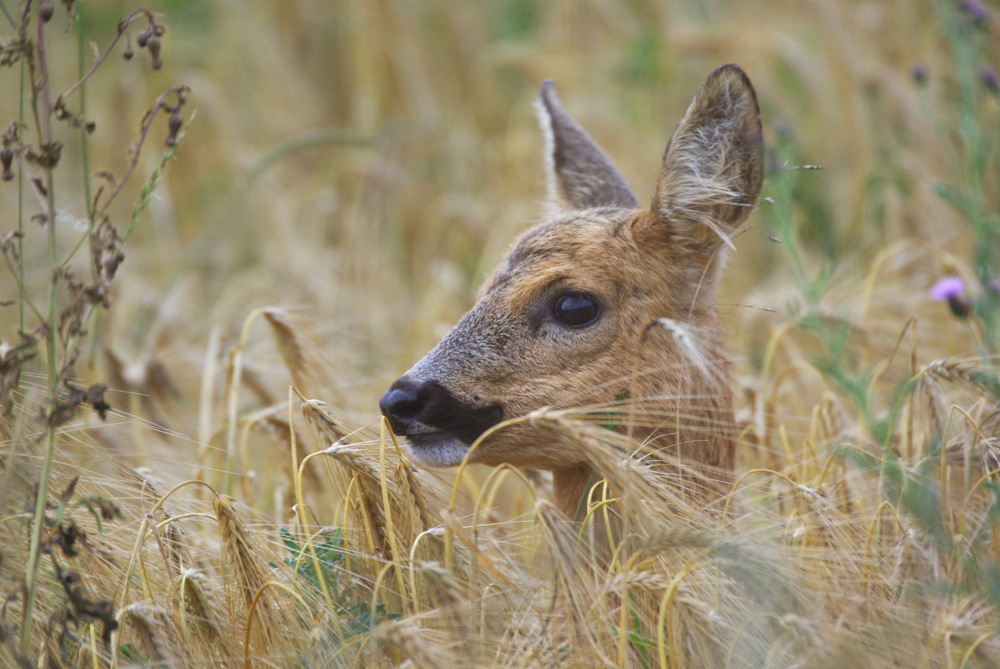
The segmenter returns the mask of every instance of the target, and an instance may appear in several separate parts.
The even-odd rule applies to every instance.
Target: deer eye
[[[599,314],[599,307],[595,298],[585,293],[577,292],[567,292],[557,298],[553,305],[552,310],[553,317],[562,324],[572,327],[580,327],[594,322]]]

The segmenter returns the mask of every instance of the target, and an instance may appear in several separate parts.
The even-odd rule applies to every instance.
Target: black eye
[[[558,297],[554,303],[552,313],[555,319],[565,325],[573,327],[585,326],[596,320],[599,310],[597,302],[593,297],[587,294],[578,292],[569,292]]]

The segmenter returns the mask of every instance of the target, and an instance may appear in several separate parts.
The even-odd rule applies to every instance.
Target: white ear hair
[[[583,209],[609,206],[633,209],[638,207],[638,201],[609,158],[596,143],[562,107],[556,94],[554,82],[546,79],[541,85],[535,108],[545,140],[545,161],[548,180],[549,202],[560,209]]]
[[[763,179],[762,136],[760,115],[755,92],[745,73],[736,64],[727,64],[715,70],[703,83],[670,141],[665,152],[654,203],[654,215],[676,235],[680,243],[696,250],[710,250],[722,244],[732,245],[729,237],[751,212],[759,195]]]

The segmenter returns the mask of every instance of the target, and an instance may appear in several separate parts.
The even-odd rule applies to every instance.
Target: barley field
[[[258,1],[0,0],[0,529],[0,666],[509,667],[1000,667],[1000,6],[995,1],[721,0]],[[642,463],[643,448],[624,431],[632,403],[539,410],[529,418],[588,455],[603,478],[577,524],[555,511],[548,473],[507,467],[417,468],[379,417],[378,397],[456,323],[513,238],[541,218],[545,197],[543,142],[532,107],[541,80],[554,78],[565,106],[609,153],[644,204],[651,199],[665,144],[705,75],[727,61],[740,63],[755,85],[763,116],[766,170],[763,195],[729,258],[716,303],[732,365],[738,440],[735,484],[713,507],[687,499]]]

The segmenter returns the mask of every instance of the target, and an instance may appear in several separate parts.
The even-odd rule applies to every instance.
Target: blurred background
[[[138,43],[147,18],[132,25],[94,76],[62,99],[66,110],[96,124],[93,135],[54,119],[53,134],[62,147],[51,190],[57,216],[49,226],[30,182],[0,181],[0,564],[5,584],[0,639],[11,640],[22,610],[21,653],[52,664],[88,587],[97,610],[70,649],[78,666],[126,661],[222,667],[252,651],[279,663],[399,666],[586,664],[651,667],[654,650],[663,666],[714,666],[999,666],[998,622],[1000,356],[1000,7],[995,0],[578,0],[256,0],[151,0],[161,34],[160,69]],[[704,78],[727,61],[741,64],[756,88],[763,116],[767,175],[759,207],[736,242],[717,299],[736,394],[739,479],[721,517],[676,499],[668,480],[622,466],[616,449],[602,472],[628,476],[620,509],[634,529],[615,550],[621,573],[576,567],[581,537],[552,510],[546,475],[481,468],[413,473],[381,434],[377,400],[391,382],[425,354],[473,303],[477,288],[516,236],[541,218],[544,204],[543,142],[531,108],[541,81],[554,78],[564,105],[608,152],[643,203],[650,200],[666,142]],[[44,45],[52,99],[71,88],[107,48],[137,0],[0,1],[0,131],[24,118],[21,140],[34,151],[40,144],[13,16],[25,6],[54,13],[40,33],[33,17],[22,37]],[[105,307],[72,335],[92,278],[87,201],[127,171],[146,113],[165,89],[187,84],[180,145],[170,163],[168,112],[155,115],[134,172],[107,215],[120,235],[132,228]],[[616,441],[583,407],[563,434]],[[588,511],[592,561],[600,522],[616,510],[602,501]],[[119,642],[97,647],[96,619],[123,625]],[[33,331],[42,341],[23,362],[18,329]],[[56,321],[58,351],[44,350],[45,320]],[[155,631],[184,648],[162,653],[151,640]],[[108,412],[83,389],[105,383]],[[200,641],[188,635],[187,614],[207,624]],[[556,615],[556,594],[587,605]],[[275,583],[285,590],[270,608],[259,595]],[[751,593],[720,597],[722,579]],[[61,265],[52,316],[47,314],[56,263]],[[24,292],[17,286],[15,250],[23,258]],[[47,177],[23,152],[30,176]],[[292,597],[315,613],[300,618]]]
[[[983,36],[982,62],[965,64],[987,95],[983,114],[996,114],[996,9],[992,4],[831,0],[661,2],[654,0],[423,2],[289,0],[266,2],[163,0],[149,5],[164,26],[161,70],[152,71],[146,51],[125,62],[121,45],[86,87],[85,115],[98,125],[89,140],[89,170],[123,173],[145,109],[170,85],[190,85],[186,136],[127,244],[109,310],[94,325],[98,333],[75,369],[80,378],[108,383],[110,405],[161,428],[119,418],[84,437],[162,473],[187,468],[201,443],[219,444],[228,353],[245,332],[240,415],[285,400],[290,377],[269,327],[247,318],[259,307],[277,307],[302,344],[304,394],[326,400],[357,425],[375,425],[378,398],[390,382],[424,354],[474,301],[475,291],[514,236],[538,220],[545,191],[540,136],[531,107],[541,80],[555,79],[565,106],[608,152],[643,201],[650,199],[665,143],[703,78],[722,62],[738,61],[757,88],[764,119],[769,175],[761,208],[737,243],[718,299],[729,346],[746,379],[753,375],[772,327],[811,299],[834,314],[860,310],[888,317],[868,333],[891,348],[909,315],[926,316],[919,335],[950,353],[970,347],[934,325],[952,318],[926,291],[942,275],[962,272],[970,241],[967,224],[934,188],[953,181],[959,77],[942,28],[942,11],[958,8]],[[135,3],[99,0],[74,4],[80,34],[49,41],[54,90],[67,88],[113,36],[115,24]],[[79,132],[61,124],[55,130],[64,145],[56,192],[61,253],[75,246],[86,226]],[[152,130],[137,171],[111,217],[121,231],[143,184],[160,161],[166,118]],[[24,239],[29,288],[41,297],[47,285],[45,231],[32,223]],[[16,182],[0,185],[3,232],[14,227],[17,192]],[[15,341],[14,307],[3,307],[0,338]],[[0,99],[0,121],[17,118],[17,99],[5,93]],[[2,91],[17,90],[18,68],[0,69]],[[257,469],[268,463],[266,441],[251,443]],[[0,278],[1,299],[17,297],[6,272]],[[60,6],[52,23],[59,29],[69,21]],[[790,171],[800,165],[821,166],[823,171]],[[859,305],[859,285],[874,281]]]

